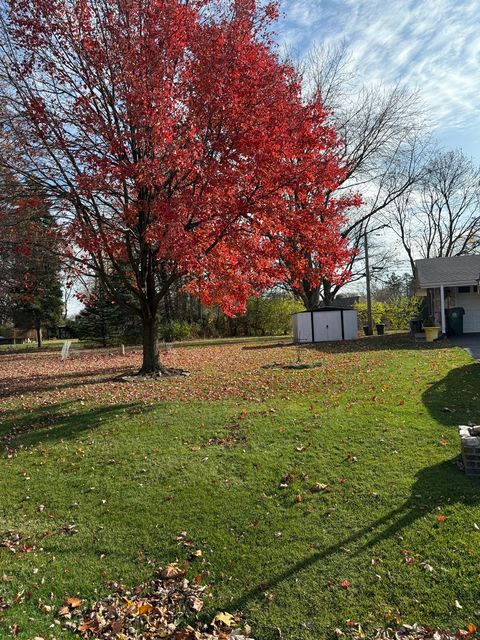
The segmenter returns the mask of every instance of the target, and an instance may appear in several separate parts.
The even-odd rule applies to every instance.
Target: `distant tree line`
[[[246,313],[236,317],[228,317],[218,306],[208,307],[201,304],[197,298],[185,291],[175,290],[164,300],[164,308],[159,310],[158,336],[161,341],[168,342],[197,338],[281,335],[288,335],[291,330],[291,314],[303,309],[303,305],[286,293],[272,293],[248,300]],[[105,346],[116,346],[122,344],[140,344],[142,327],[136,316],[129,313],[120,305],[111,299],[97,282],[85,307],[74,320],[68,323],[69,332],[87,344]]]

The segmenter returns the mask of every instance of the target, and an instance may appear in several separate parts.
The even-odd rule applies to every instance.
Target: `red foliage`
[[[358,203],[354,198],[327,198],[344,175],[335,158],[336,133],[325,121],[325,112],[320,102],[303,103],[298,79],[290,66],[281,62],[273,51],[268,31],[279,10],[274,1],[262,9],[255,0],[190,0],[125,0],[115,3],[99,3],[92,0],[10,0],[10,35],[22,56],[22,72],[15,82],[30,86],[28,105],[30,135],[53,154],[59,164],[42,164],[42,173],[63,195],[73,216],[69,231],[71,240],[93,258],[97,269],[113,263],[137,297],[139,314],[151,317],[169,282],[182,280],[207,303],[219,303],[227,313],[241,312],[248,297],[283,279],[333,277],[348,259],[348,249],[338,233],[344,209]],[[309,269],[308,255],[316,256],[317,269]],[[33,83],[40,73],[45,83]]]
[[[351,255],[347,241],[340,233],[346,210],[360,206],[361,202],[361,195],[349,193],[339,197],[335,197],[335,191],[345,178],[345,168],[339,165],[336,154],[338,142],[336,131],[326,122],[327,114],[318,96],[309,104],[305,106],[301,129],[299,133],[302,153],[294,160],[294,182],[285,199],[286,213],[288,219],[285,232],[282,236],[279,251],[284,269],[284,274],[293,290],[299,290],[307,281],[311,289],[317,287],[323,278],[335,282],[348,279],[349,274],[344,269]]]

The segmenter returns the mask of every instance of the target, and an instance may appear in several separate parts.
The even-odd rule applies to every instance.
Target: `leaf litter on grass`
[[[298,369],[296,347],[281,347],[261,351],[242,351],[242,345],[229,344],[221,346],[201,346],[193,348],[178,348],[162,356],[165,366],[190,370],[191,378],[169,378],[160,382],[153,380],[138,380],[130,383],[120,382],[117,376],[138,370],[141,365],[141,352],[130,351],[124,356],[103,350],[79,352],[67,361],[61,361],[57,353],[19,354],[2,358],[2,367],[0,397],[9,405],[13,397],[21,401],[14,402],[27,412],[33,407],[71,402],[111,406],[134,401],[145,405],[164,400],[189,402],[193,399],[211,401],[235,398],[264,400],[285,393],[305,393],[309,390],[317,392],[320,387],[324,394],[333,394],[337,377],[342,369],[348,369],[350,377],[365,375],[357,354],[337,353],[331,350],[322,351],[322,366],[318,369],[318,353],[314,350],[302,349],[302,372],[287,369]],[[272,360],[287,371],[266,369],[261,366],[271,364]],[[54,423],[59,417],[52,416]]]
[[[57,614],[65,621],[65,626],[86,638],[97,638],[105,640],[150,640],[162,638],[168,640],[253,640],[247,637],[249,630],[247,626],[240,630],[240,616],[224,612],[218,613],[209,625],[202,624],[197,617],[204,604],[203,598],[206,587],[192,584],[186,579],[184,570],[180,569],[175,562],[158,571],[153,579],[129,590],[117,583],[112,583],[113,593],[94,603],[87,609],[80,609],[82,602],[79,598],[70,598]]]
[[[59,617],[65,621],[65,627],[76,632],[85,638],[108,640],[156,640],[161,638],[167,640],[251,640],[249,625],[242,625],[240,613],[218,612],[209,626],[198,620],[198,614],[203,608],[206,587],[190,582],[185,576],[185,572],[174,562],[157,571],[153,579],[129,590],[117,582],[110,583],[113,593],[94,603],[89,608],[81,609],[83,602],[79,597],[69,597],[58,612]],[[347,621],[348,631],[334,629],[337,636],[352,640],[468,640],[474,637],[476,629],[473,623],[455,633],[416,624],[365,631],[360,623]],[[346,581],[339,584],[344,588],[350,587],[350,583]]]
[[[412,625],[403,625],[397,628],[388,627],[384,629],[377,629],[370,633],[365,632],[360,624],[352,621],[348,621],[349,631],[345,633],[340,629],[335,630],[337,637],[343,637],[355,640],[459,640],[468,640],[476,636],[476,628],[473,624],[469,624],[467,629],[462,629],[454,633],[444,630],[416,624]]]
[[[28,553],[34,550],[35,548],[32,544],[28,544],[26,539],[19,533],[14,531],[9,531],[4,534],[3,539],[0,536],[0,546],[9,549],[13,553]]]

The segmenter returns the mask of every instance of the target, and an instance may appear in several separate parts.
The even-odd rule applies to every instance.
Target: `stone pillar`
[[[461,441],[461,452],[466,475],[480,477],[480,427],[459,426],[459,430]]]

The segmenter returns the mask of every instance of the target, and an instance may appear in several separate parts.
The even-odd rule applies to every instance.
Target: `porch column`
[[[440,292],[441,312],[441,328],[442,334],[446,334],[446,329],[445,308],[445,299],[444,292],[444,288],[443,284],[440,288]]]

